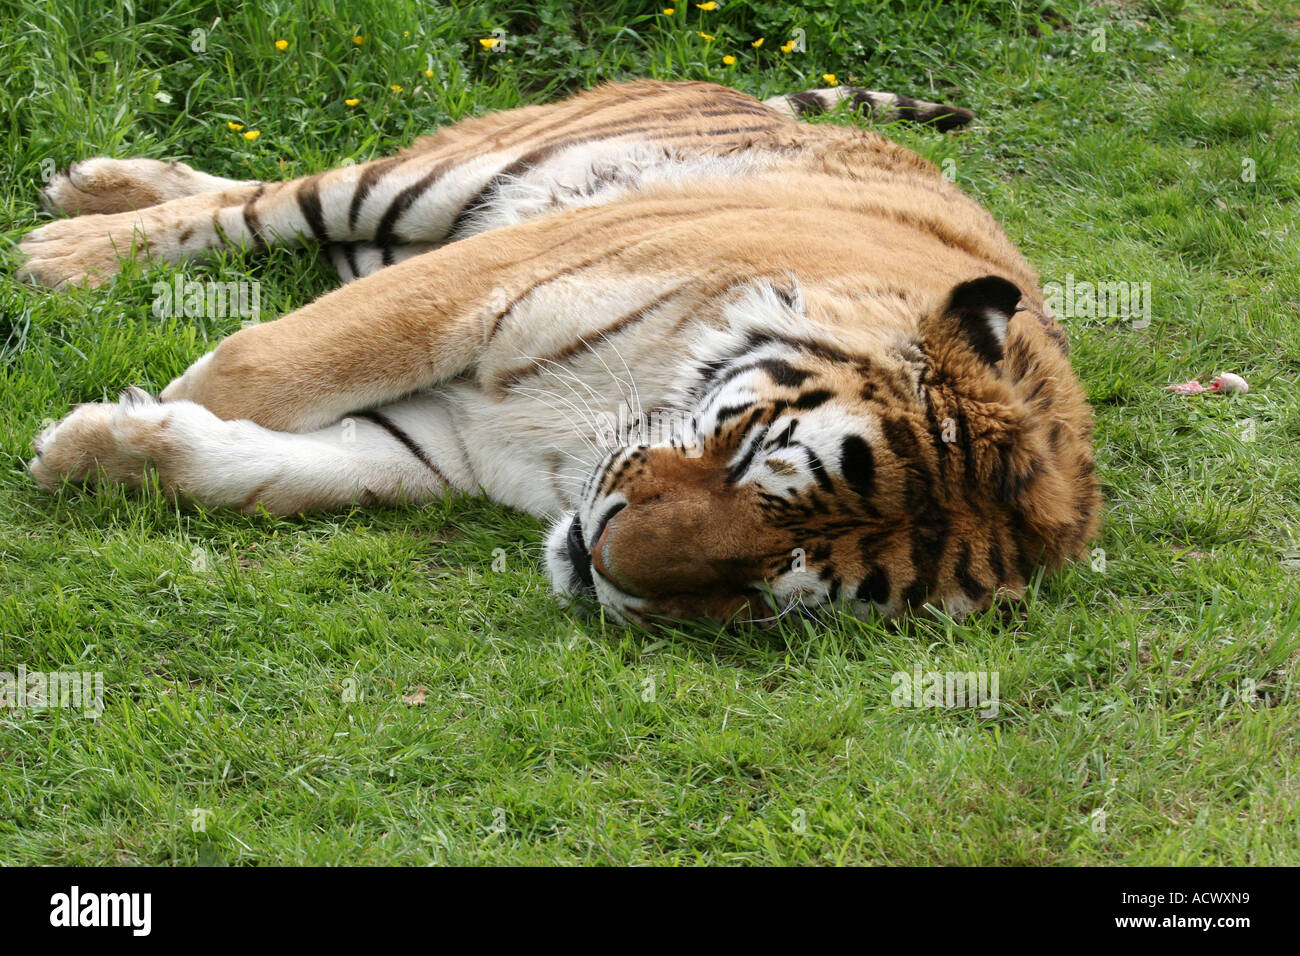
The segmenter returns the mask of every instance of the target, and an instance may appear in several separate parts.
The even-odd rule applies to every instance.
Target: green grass
[[[1295,4],[956,2],[930,4],[813,0],[794,6],[736,0],[709,14],[681,2],[670,19],[648,4],[455,5],[278,0],[254,4],[0,0],[0,75],[5,76],[0,186],[4,244],[0,292],[0,669],[103,671],[107,709],[96,721],[65,710],[0,710],[0,863],[1194,863],[1300,863],[1299,588],[1285,554],[1300,547],[1300,277],[1300,92]],[[1106,487],[1105,561],[1082,562],[1036,586],[1020,621],[786,624],[765,632],[641,634],[563,611],[545,593],[538,522],[480,501],[289,520],[179,510],[158,496],[108,490],[42,495],[22,467],[42,420],[135,383],[156,390],[238,325],[238,320],[158,320],[149,313],[152,282],[177,270],[133,267],[107,288],[56,294],[14,286],[12,243],[44,219],[35,202],[43,170],[97,154],[181,158],[221,175],[280,179],[385,154],[441,123],[619,77],[712,78],[761,95],[819,85],[823,75],[948,100],[977,110],[977,128],[952,136],[899,128],[895,136],[948,168],[996,214],[1048,279],[1150,281],[1152,325],[1067,317],[1076,366],[1097,409],[1099,470]],[[301,306],[334,285],[320,261],[284,252],[188,267],[189,275],[258,279],[272,315]],[[999,714],[891,706],[891,673],[923,669],[999,673]],[[1243,373],[1253,390],[1239,397],[1174,397],[1160,386],[1223,370]],[[793,28],[805,30],[806,53],[780,53]],[[477,41],[500,29],[506,52],[488,54]],[[206,832],[192,832],[193,808],[210,810]],[[253,143],[226,128],[229,121],[261,132]]]

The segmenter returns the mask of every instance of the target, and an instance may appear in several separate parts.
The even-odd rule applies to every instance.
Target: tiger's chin
[[[602,579],[594,570],[591,556],[583,539],[583,530],[576,511],[567,511],[557,520],[548,534],[545,549],[545,563],[553,592],[568,606],[591,610],[601,607],[618,623],[630,623],[628,612],[637,599],[621,594],[608,582]]]
[[[580,533],[580,524],[575,527],[577,515],[576,511],[566,511],[553,525],[548,534],[545,549],[545,563],[553,592],[569,603],[579,603],[595,601],[596,595],[589,554],[579,554],[576,561],[574,553],[574,540]]]

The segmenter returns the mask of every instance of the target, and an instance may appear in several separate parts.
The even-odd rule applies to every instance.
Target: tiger
[[[22,278],[47,287],[108,282],[130,258],[179,264],[230,248],[315,247],[332,261],[343,283],[295,312],[233,332],[155,395],[131,386],[116,401],[81,404],[36,436],[29,472],[45,490],[67,483],[152,484],[182,503],[278,515],[422,502],[473,493],[546,521],[544,572],[557,599],[645,629],[672,622],[769,623],[793,612],[897,619],[929,610],[959,617],[1022,602],[1036,574],[1077,559],[1098,532],[1101,496],[1094,468],[1092,413],[1070,363],[1066,333],[1045,304],[1038,275],[992,216],[929,161],[864,122],[803,122],[837,108],[952,130],[972,121],[970,110],[847,86],[760,99],[716,83],[643,80],[599,86],[562,101],[464,118],[392,156],[282,182],[232,181],[171,161],[98,158],[76,163],[52,181],[42,199],[53,212],[77,215],[40,225],[20,242]]]

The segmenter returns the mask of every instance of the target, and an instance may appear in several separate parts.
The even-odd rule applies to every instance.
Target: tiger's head
[[[1019,598],[1037,566],[1053,567],[1078,554],[1097,529],[1100,496],[1093,470],[1090,412],[1065,355],[1065,336],[1054,322],[1033,306],[1018,308],[1022,290],[1004,278],[989,276],[960,284],[890,338],[851,347],[807,318],[800,293],[767,286],[760,306],[770,314],[742,330],[726,355],[701,363],[680,406],[689,412],[687,433],[658,444],[628,445],[609,453],[587,480],[578,510],[555,523],[546,546],[548,569],[556,591],[593,598],[620,618],[650,626],[669,620],[762,621],[801,605],[845,604],[851,613],[895,615],[929,603],[956,615],[986,608],[999,594]]]

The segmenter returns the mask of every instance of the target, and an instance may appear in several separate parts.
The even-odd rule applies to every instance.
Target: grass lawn
[[[0,708],[0,864],[851,863],[1049,864],[1300,863],[1300,203],[1300,8],[1294,3],[936,2],[730,2],[712,11],[626,2],[499,5],[280,0],[246,4],[0,0],[0,76],[4,77],[0,268],[0,670],[103,672],[104,713]],[[129,383],[157,391],[240,322],[238,318],[156,319],[153,286],[183,270],[133,266],[106,288],[55,293],[15,285],[13,243],[46,218],[35,201],[45,174],[89,155],[172,157],[233,178],[287,178],[384,155],[441,124],[614,77],[716,79],[760,96],[824,85],[824,75],[973,108],[977,125],[955,136],[897,127],[890,134],[935,160],[995,213],[1048,281],[1150,283],[1150,320],[1067,314],[1075,363],[1098,414],[1098,464],[1107,499],[1105,529],[1092,558],[1036,585],[1020,620],[793,623],[762,631],[641,634],[560,609],[546,593],[538,521],[472,498],[421,508],[286,519],[180,510],[161,497],[110,490],[43,495],[24,473],[32,436],[76,402],[109,399]],[[289,312],[334,286],[333,272],[311,254],[279,251],[186,267],[186,276],[260,281],[264,319]],[[997,673],[998,711],[894,706],[892,674],[922,671]],[[1160,386],[1230,369],[1250,380],[1249,395],[1177,397]]]

